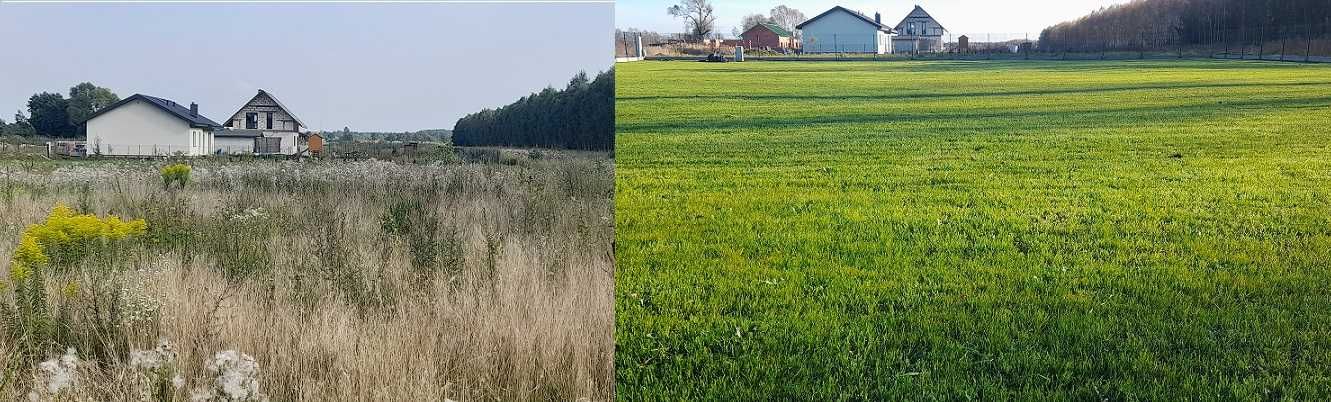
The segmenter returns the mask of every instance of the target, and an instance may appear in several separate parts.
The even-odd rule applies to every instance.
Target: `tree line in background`
[[[496,109],[486,109],[459,119],[452,131],[453,143],[459,146],[504,146],[557,148],[591,150],[612,150],[614,142],[614,73],[612,68],[590,80],[585,72],[580,72],[572,78],[565,89],[557,90],[551,87],[524,97],[513,103]]]
[[[686,34],[690,40],[698,40],[708,38],[718,38],[722,35],[717,32],[715,8],[710,0],[679,0],[677,4],[669,6],[665,12],[672,17],[682,20]],[[783,5],[778,5],[770,10],[768,15],[755,13],[744,16],[741,20],[740,24],[732,29],[732,35],[738,37],[750,28],[761,23],[773,23],[793,33],[798,37],[799,33],[794,27],[808,18],[799,10]],[[642,34],[645,43],[660,43],[661,35],[654,32],[640,31],[631,29],[626,33],[633,33]],[[656,36],[651,39],[647,36]]]
[[[1331,26],[1331,1],[1325,0],[1136,0],[1128,3],[1107,7],[1074,21],[1061,23],[1047,28],[1041,33],[1039,45],[1044,51],[1156,50],[1191,45],[1204,45],[1220,43],[1248,44],[1287,40],[1301,40],[1327,37]]]
[[[341,131],[324,132],[325,140],[348,142],[357,141],[380,142],[447,142],[451,140],[452,131],[445,129],[431,129],[401,132],[369,132],[353,131],[348,127],[344,127]]]
[[[82,124],[95,112],[119,101],[120,97],[107,88],[100,87],[85,81],[70,88],[68,98],[61,94],[44,92],[32,95],[27,104],[29,114],[25,117],[21,111],[15,114],[13,122],[7,122],[0,118],[0,135],[25,137],[38,136],[61,138],[74,138],[86,135],[86,127]]]

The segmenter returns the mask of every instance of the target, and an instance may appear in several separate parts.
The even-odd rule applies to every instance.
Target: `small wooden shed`
[[[310,132],[307,137],[307,146],[311,155],[317,156],[323,154],[324,140],[320,132]]]

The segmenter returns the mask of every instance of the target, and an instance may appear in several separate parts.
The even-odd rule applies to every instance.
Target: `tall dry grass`
[[[194,181],[179,190],[166,190],[157,174],[160,162],[86,162],[54,166],[8,163],[0,181],[0,268],[7,269],[24,226],[41,221],[57,202],[94,214],[148,219],[149,234],[109,262],[94,254],[76,267],[48,271],[47,292],[53,308],[64,300],[83,312],[63,323],[75,335],[49,341],[38,355],[23,356],[14,337],[0,337],[0,350],[7,358],[0,384],[0,399],[19,400],[34,386],[33,365],[70,347],[101,352],[93,354],[76,391],[65,396],[89,400],[138,400],[142,394],[125,360],[131,349],[151,349],[159,338],[175,343],[184,384],[170,396],[187,401],[190,391],[205,385],[204,359],[221,350],[236,350],[256,358],[261,389],[271,400],[604,400],[613,398],[613,164],[609,159],[545,158],[505,164],[405,165],[374,161],[306,163],[257,161],[230,164],[194,160]],[[74,304],[65,292],[72,281],[85,289],[114,282],[116,298]],[[112,330],[91,327],[93,311],[120,311]]]

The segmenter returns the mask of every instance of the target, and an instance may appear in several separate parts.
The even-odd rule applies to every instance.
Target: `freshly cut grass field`
[[[640,62],[617,66],[616,315],[616,396],[623,400],[748,399],[1324,400],[1331,396],[1331,66],[1232,61],[757,63]]]

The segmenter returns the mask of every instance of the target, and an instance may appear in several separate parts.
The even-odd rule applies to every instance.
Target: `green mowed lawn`
[[[643,62],[617,66],[617,396],[622,399],[1092,399],[1313,400],[1331,397],[1331,66],[1232,61],[1132,61],[1124,62],[755,62],[743,63]]]

